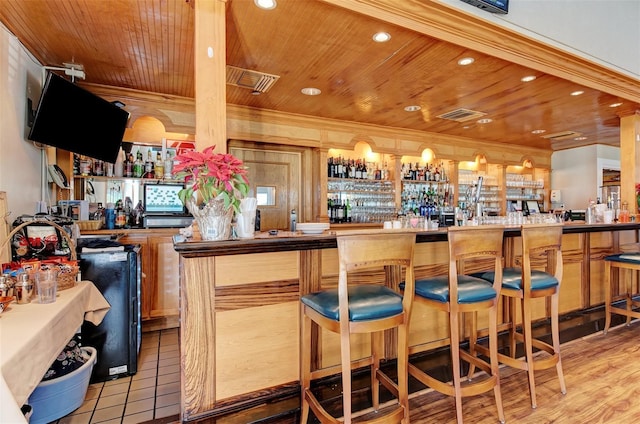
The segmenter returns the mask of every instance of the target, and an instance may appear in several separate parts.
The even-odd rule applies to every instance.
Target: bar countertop
[[[276,235],[272,235],[267,232],[258,232],[253,239],[244,239],[217,241],[190,241],[179,235],[174,236],[174,247],[177,252],[186,257],[213,256],[222,256],[242,254],[304,250],[336,248],[336,230],[331,229],[317,235],[306,235],[301,232],[279,231]],[[575,221],[565,223],[563,233],[568,234],[616,231],[640,230],[640,222],[604,224],[587,224],[583,222]],[[417,234],[416,239],[418,243],[442,241],[446,241],[447,237],[446,227],[436,230],[414,230]],[[520,235],[519,226],[506,226],[505,231],[505,236],[512,237]],[[366,230],[385,232],[392,231],[410,231],[406,229],[396,230],[371,229]]]

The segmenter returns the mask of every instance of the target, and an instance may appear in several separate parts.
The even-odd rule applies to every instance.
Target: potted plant
[[[234,212],[239,213],[241,199],[248,194],[249,188],[246,168],[241,160],[230,154],[218,153],[214,152],[215,146],[210,146],[201,151],[189,151],[178,155],[174,158],[176,162],[172,171],[174,177],[185,181],[185,188],[179,192],[179,198],[192,214],[196,221],[203,239],[208,240],[224,240],[229,238],[232,217]]]

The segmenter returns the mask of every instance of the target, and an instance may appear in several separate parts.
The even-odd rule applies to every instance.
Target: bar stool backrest
[[[504,227],[496,225],[484,225],[480,226],[462,226],[448,227],[449,265],[450,294],[449,299],[458,299],[458,289],[456,284],[451,284],[453,276],[471,273],[464,266],[464,262],[471,259],[489,259],[493,261],[493,268],[496,273],[496,277],[493,284],[496,294],[500,292],[502,276],[503,243],[504,231]]]
[[[338,247],[339,259],[339,277],[338,286],[341,322],[343,317],[348,317],[348,301],[347,290],[348,280],[347,276],[349,272],[389,266],[402,266],[405,271],[405,275],[396,279],[399,285],[401,279],[405,284],[403,299],[403,309],[406,314],[410,312],[414,294],[414,275],[413,262],[416,233],[374,233],[352,234],[342,236],[338,233],[336,238]],[[363,283],[362,279],[353,279],[357,283]]]
[[[531,291],[531,273],[533,260],[534,261],[546,258],[546,271],[555,277],[560,285],[563,274],[563,260],[561,247],[562,243],[563,224],[528,224],[521,227],[522,241],[522,260],[523,282],[523,291]]]

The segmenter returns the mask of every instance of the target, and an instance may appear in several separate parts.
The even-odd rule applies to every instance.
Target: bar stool
[[[508,305],[509,317],[509,350],[510,356],[499,354],[500,362],[512,367],[527,371],[532,409],[537,407],[536,399],[534,371],[556,367],[562,395],[567,393],[561,363],[558,316],[559,312],[559,292],[563,271],[563,261],[561,248],[563,224],[528,224],[521,227],[522,255],[520,268],[504,268],[501,280],[491,273],[476,275],[491,281],[502,281],[501,294]],[[551,313],[552,345],[532,337],[532,315],[533,299],[550,297]],[[516,332],[516,299],[520,299],[522,319],[522,333]],[[523,343],[525,353],[524,360],[515,357],[516,351],[516,342]],[[533,359],[534,348],[538,351],[545,351],[549,355]],[[535,266],[546,268],[546,271],[531,269]]]
[[[638,294],[634,291],[636,271],[640,271],[640,252],[634,252],[624,253],[606,256],[604,273],[605,277],[604,285],[605,287],[605,324],[603,333],[607,334],[611,324],[611,317],[613,313],[626,316],[626,325],[630,324],[632,318],[640,319],[640,311],[632,309],[640,307],[640,302],[634,299]],[[614,281],[611,274],[614,269],[626,269],[628,277],[625,280],[625,288],[623,292],[615,296],[612,295]],[[625,300],[625,309],[614,305],[613,303],[620,300]]]
[[[418,280],[415,284],[415,301],[448,313],[449,318],[450,347],[452,360],[453,378],[452,385],[437,379],[410,363],[408,373],[422,383],[441,393],[455,397],[456,415],[458,424],[463,423],[462,408],[462,397],[477,395],[493,389],[496,403],[499,420],[505,422],[501,398],[497,341],[497,322],[499,283],[493,285],[484,279],[462,274],[466,268],[492,269],[496,276],[500,278],[502,270],[503,240],[503,226],[476,226],[448,227],[449,270],[447,275]],[[482,310],[489,311],[489,364],[467,351],[460,349],[460,326],[464,321],[459,315],[470,312],[475,313]],[[461,372],[462,361],[472,364],[473,368],[477,367],[487,373],[487,378],[469,381],[462,385]]]
[[[413,298],[414,277],[413,264],[415,233],[375,233],[354,231],[345,235],[337,235],[339,262],[338,288],[305,295],[301,297],[301,423],[307,423],[310,408],[321,423],[351,423],[354,416],[351,403],[351,370],[366,366],[370,368],[373,411],[379,409],[379,383],[383,384],[398,400],[398,404],[389,411],[384,411],[385,422],[409,424],[408,393],[408,326]],[[341,364],[311,371],[312,321],[324,329],[340,334]],[[343,420],[337,419],[327,412],[310,389],[310,384],[313,379],[334,374],[341,371],[343,394]],[[397,328],[397,384],[380,370],[380,361],[384,356],[384,330]],[[350,335],[356,333],[371,333],[371,356],[352,361]],[[399,283],[402,278],[402,267],[404,267],[404,281],[406,285],[404,296],[391,288]],[[366,422],[382,422],[379,415],[375,420]],[[358,273],[364,269],[367,273]]]

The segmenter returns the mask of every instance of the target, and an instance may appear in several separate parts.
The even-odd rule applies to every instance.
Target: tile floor
[[[105,382],[89,384],[84,404],[72,413],[58,420],[57,424],[92,424],[96,423],[115,424],[125,424],[140,423],[179,414],[180,402],[180,379],[178,333],[178,328],[173,329],[143,333],[138,364],[138,371],[135,375]]]

